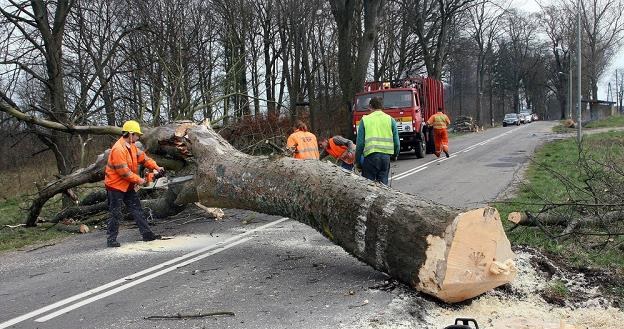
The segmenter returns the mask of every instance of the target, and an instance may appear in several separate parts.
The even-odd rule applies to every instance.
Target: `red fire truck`
[[[371,112],[368,107],[370,99],[374,97],[379,97],[383,99],[383,111],[391,116],[396,120],[401,144],[401,151],[413,150],[418,158],[424,157],[426,153],[434,153],[433,131],[425,126],[426,120],[440,108],[444,108],[443,95],[443,84],[438,80],[427,77],[413,77],[392,81],[382,81],[366,82],[364,91],[356,94],[353,104],[353,129],[357,134],[357,127],[362,117]]]

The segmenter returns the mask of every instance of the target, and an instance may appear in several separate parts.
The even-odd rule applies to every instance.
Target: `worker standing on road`
[[[111,148],[105,172],[105,185],[107,192],[110,215],[107,230],[107,247],[119,247],[120,243],[117,240],[120,221],[123,217],[122,210],[122,203],[124,203],[132,215],[138,227],[144,241],[149,241],[160,239],[161,235],[156,235],[151,231],[145,218],[141,204],[137,194],[138,186],[146,184],[146,180],[138,175],[138,166],[142,165],[149,169],[161,173],[165,172],[163,167],[158,166],[156,162],[147,156],[143,151],[139,150],[135,144],[142,134],[140,126],[138,122],[131,120],[124,123],[122,130],[122,136]]]
[[[448,136],[447,127],[450,123],[449,117],[443,112],[442,108],[438,108],[438,111],[429,118],[427,122],[428,124],[433,126],[434,132],[435,156],[440,157],[441,152],[444,152],[447,158],[449,157]]]
[[[340,166],[345,169],[349,171],[353,170],[354,165],[355,153],[355,144],[350,140],[341,136],[337,135],[328,139],[324,138],[319,143],[319,148],[321,151],[320,159],[321,159],[328,155],[330,155],[338,160]]]
[[[319,153],[317,140],[315,135],[309,132],[308,131],[306,124],[299,120],[295,124],[293,133],[287,138],[287,149],[292,153],[294,158],[299,159],[319,159]]]
[[[396,160],[400,151],[400,144],[396,121],[389,115],[383,112],[383,102],[381,98],[374,97],[370,100],[369,107],[373,112],[362,117],[358,127],[356,146],[356,165],[362,167],[362,175],[366,178],[388,185],[390,165],[390,160]],[[362,163],[358,162],[362,154],[364,157]]]

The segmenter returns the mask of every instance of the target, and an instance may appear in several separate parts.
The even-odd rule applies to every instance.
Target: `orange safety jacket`
[[[327,153],[336,159],[338,159],[348,164],[353,164],[354,160],[353,158],[349,159],[346,158],[344,159],[340,157],[347,151],[348,147],[346,146],[341,146],[336,144],[334,139],[333,137],[328,140],[328,144],[326,149]],[[352,151],[355,152],[355,150]]]
[[[287,148],[294,149],[294,158],[299,159],[319,159],[319,153],[317,140],[314,134],[304,131],[297,130],[289,136],[287,142]]]
[[[434,130],[435,129],[446,129],[448,124],[450,124],[450,120],[447,115],[441,112],[437,112],[437,113],[432,115],[428,120],[428,124],[433,125]]]
[[[112,189],[124,192],[128,191],[131,185],[137,184],[142,180],[138,173],[138,169],[139,165],[143,165],[151,170],[158,169],[157,163],[146,155],[145,153],[137,148],[135,144],[131,144],[128,148],[126,140],[122,137],[112,147],[108,158],[108,162],[105,171],[105,185],[107,189]]]

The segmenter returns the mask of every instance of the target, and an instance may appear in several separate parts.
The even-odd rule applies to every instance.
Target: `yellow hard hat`
[[[133,133],[137,134],[142,135],[140,124],[136,121],[132,120],[128,120],[130,121],[127,121],[123,124],[122,131],[127,132]]]

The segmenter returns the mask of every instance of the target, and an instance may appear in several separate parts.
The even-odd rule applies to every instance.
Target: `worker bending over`
[[[321,159],[328,155],[333,157],[338,160],[338,164],[343,168],[349,171],[353,170],[355,155],[355,144],[350,140],[341,136],[337,135],[328,139],[324,138],[319,143],[319,148],[321,151],[320,159]]]

